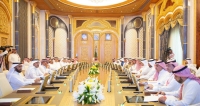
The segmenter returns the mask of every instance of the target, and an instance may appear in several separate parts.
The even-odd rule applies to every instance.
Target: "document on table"
[[[17,101],[22,98],[0,98],[0,103],[12,102],[16,102]]]
[[[164,95],[159,95],[153,94],[150,96],[144,96],[144,102],[154,101],[158,101],[159,98],[163,96]],[[168,95],[165,95],[167,99],[174,100],[176,100],[174,101],[178,100],[176,97]]]
[[[36,88],[20,88],[17,90],[34,90]]]

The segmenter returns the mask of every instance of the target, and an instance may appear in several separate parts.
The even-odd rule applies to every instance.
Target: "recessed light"
[[[57,3],[57,5],[58,5],[58,4]]]

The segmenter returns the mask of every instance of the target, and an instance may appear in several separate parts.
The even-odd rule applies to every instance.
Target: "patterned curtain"
[[[169,38],[170,30],[171,29],[167,30],[164,30],[162,34],[160,36],[160,59],[164,61],[168,60],[167,59],[167,56],[166,51],[168,47]]]

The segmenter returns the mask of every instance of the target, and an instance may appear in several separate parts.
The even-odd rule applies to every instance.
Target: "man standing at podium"
[[[179,98],[179,100],[169,99],[168,97],[164,96],[163,96],[159,98],[159,102],[164,103],[167,105],[178,106],[184,106],[193,105],[199,103],[200,103],[200,85],[200,79],[199,79],[192,74],[191,75],[190,69],[186,66],[181,65],[176,67],[175,68],[173,71],[175,80],[181,84],[181,86],[179,90],[174,92],[160,92],[160,94],[167,95],[171,95],[175,97]]]

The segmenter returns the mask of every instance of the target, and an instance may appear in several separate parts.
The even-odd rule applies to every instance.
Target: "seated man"
[[[44,74],[46,73],[50,73],[51,74],[53,72],[48,65],[48,63],[46,59],[42,59],[41,65],[39,67],[40,71]]]
[[[44,76],[45,75],[48,73],[43,74],[40,70],[39,67],[39,61],[40,60],[36,59],[32,61],[32,63],[29,68],[25,74],[25,77],[28,79],[33,79],[38,78],[42,79]]]
[[[191,72],[191,74],[192,72],[195,76],[197,71],[196,64],[193,64],[190,58],[186,58],[185,61],[185,65],[187,65]]]
[[[39,78],[33,79],[27,79],[21,76],[19,73],[21,73],[22,69],[22,64],[20,63],[13,63],[10,69],[9,70],[9,71],[6,76],[13,90],[16,90],[22,87],[23,86],[34,83],[39,82],[40,80]]]
[[[175,67],[175,69],[173,71],[175,80],[181,84],[181,86],[179,90],[174,92],[160,92],[160,94],[165,95],[171,95],[176,97],[180,99],[178,100],[173,100],[168,98],[164,96],[163,96],[159,98],[159,102],[164,103],[167,105],[178,106],[186,106],[195,104],[200,103],[200,90],[199,92],[200,86],[200,79],[199,79],[192,74],[187,66],[180,65],[180,66]]]
[[[138,75],[136,76],[139,77],[141,79],[150,79],[151,75],[152,77],[156,71],[154,66],[155,64],[155,60],[153,59],[149,59],[148,64],[150,68],[149,69],[148,73],[145,75],[140,75],[142,76]]]
[[[172,61],[170,60],[167,64],[167,71],[169,72],[169,76],[165,76],[168,77],[167,80],[166,80],[164,85],[163,86],[159,86],[155,84],[150,84],[148,85],[150,90],[151,89],[154,91],[164,91],[165,92],[176,91],[180,88],[180,84],[174,79],[174,74],[172,72],[175,67],[179,65],[174,61]]]
[[[153,81],[157,81],[158,85],[160,83],[162,85],[164,85],[166,79],[167,79],[166,75],[167,76],[170,74],[167,72],[167,68],[165,64],[165,63],[160,60],[156,62],[155,67],[156,72],[155,73],[153,76],[153,80],[152,78]],[[150,80],[151,82],[151,79]]]

